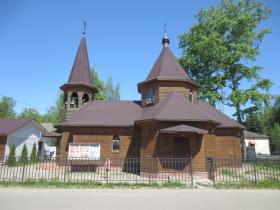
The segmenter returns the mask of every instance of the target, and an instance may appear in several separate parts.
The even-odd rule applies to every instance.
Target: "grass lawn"
[[[112,183],[90,182],[66,182],[66,183],[59,181],[46,181],[42,180],[40,181],[34,181],[14,182],[10,182],[0,181],[0,187],[16,187],[37,188],[79,188],[83,189],[102,188],[107,188],[111,189],[118,188],[126,188],[130,189],[147,188],[161,189],[166,188],[181,189],[185,189],[190,188],[190,186],[179,182],[154,183],[149,184],[141,183]]]

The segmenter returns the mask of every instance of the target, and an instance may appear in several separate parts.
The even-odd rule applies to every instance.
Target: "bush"
[[[33,163],[37,161],[37,150],[36,143],[34,143],[32,149],[31,156],[30,157],[30,161]]]
[[[28,153],[27,149],[26,144],[25,144],[22,150],[22,152],[20,158],[20,163],[25,164],[28,162]]]
[[[17,145],[13,144],[10,151],[8,158],[7,163],[9,166],[15,166],[16,164],[16,160],[15,156],[16,146]]]
[[[280,125],[277,123],[275,123],[273,128],[271,132],[272,142],[274,145],[280,145]]]

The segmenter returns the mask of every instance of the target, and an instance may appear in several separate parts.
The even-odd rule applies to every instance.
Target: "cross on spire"
[[[84,20],[83,25],[83,36],[85,36],[86,32],[86,22]]]
[[[170,41],[167,35],[166,30],[166,22],[164,25],[164,36],[162,40],[162,43],[164,47],[168,47],[170,42]]]

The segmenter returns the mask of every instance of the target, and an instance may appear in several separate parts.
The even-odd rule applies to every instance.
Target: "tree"
[[[57,124],[61,122],[62,122],[63,118],[63,112],[64,108],[63,99],[63,93],[61,93],[59,94],[54,106],[50,106],[47,110],[47,112],[43,117],[43,121],[45,122],[54,123],[52,124]]]
[[[99,92],[95,95],[95,99],[100,100],[104,100],[106,99],[104,91],[105,91],[105,85],[103,81],[99,79],[99,78],[98,74],[94,68],[91,69],[91,74],[93,85],[95,85],[97,88]]]
[[[110,75],[105,86],[105,97],[106,99],[111,101],[112,100],[120,100],[120,86],[119,82],[116,86],[113,85],[113,81],[111,76]]]
[[[265,7],[260,1],[250,0],[242,0],[238,1],[230,0],[222,0],[220,4],[216,7],[211,7],[207,10],[201,10],[196,17],[198,18],[198,23],[193,26],[190,31],[181,35],[179,47],[182,49],[182,56],[180,61],[184,68],[188,70],[190,77],[202,85],[199,96],[209,100],[210,103],[214,105],[219,101],[235,108],[237,120],[241,123],[247,113],[247,107],[259,109],[268,102],[270,97],[268,90],[272,84],[270,80],[261,78],[259,71],[263,68],[259,66],[246,65],[246,63],[255,61],[257,55],[259,55],[259,46],[265,35],[271,31],[268,27],[257,31],[263,22],[271,16],[271,10]],[[246,81],[249,87],[245,89],[241,84]]]
[[[20,158],[19,162],[20,160],[20,163],[25,164],[28,162],[28,152],[26,144],[24,144]]]
[[[31,156],[30,157],[30,161],[34,163],[35,162],[37,161],[37,150],[36,143],[34,143],[32,149]]]
[[[0,98],[0,118],[15,118],[16,114],[14,110],[14,108],[16,104],[16,102],[10,97],[8,97],[4,96],[4,98],[3,96],[1,100]]]
[[[23,118],[32,119],[38,122],[42,122],[43,120],[43,116],[41,116],[39,112],[36,109],[32,108],[24,108],[22,112],[18,115],[19,118]]]
[[[275,123],[273,129],[272,127],[271,136],[272,142],[275,146],[276,145],[280,146],[280,125],[277,123]]]
[[[16,150],[16,146],[17,145],[13,144],[10,150],[9,156],[8,157],[7,164],[10,166],[15,166],[16,164],[16,159],[15,154]]]
[[[120,100],[120,85],[118,82],[115,87],[113,84],[113,80],[111,76],[109,76],[107,81],[106,84],[101,80],[100,80],[97,72],[92,67],[91,72],[93,84],[94,85],[98,88],[99,92],[95,95],[95,98],[98,100]]]

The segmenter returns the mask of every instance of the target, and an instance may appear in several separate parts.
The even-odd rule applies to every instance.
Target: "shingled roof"
[[[126,127],[133,126],[135,121],[141,114],[141,109],[139,101],[93,101],[80,110],[76,111],[73,115],[70,121],[64,122],[59,125],[74,126],[103,126]]]
[[[216,109],[216,108],[212,106],[208,103],[204,102],[198,102],[197,105],[197,110],[198,108],[200,112],[206,115],[213,120],[220,122],[221,122],[221,125],[217,126],[220,128],[233,127],[241,128],[244,128],[244,126],[243,126],[236,121],[237,120],[232,119],[220,111]]]
[[[8,135],[13,132],[19,128],[23,126],[29,122],[33,120],[30,119],[0,119],[0,135]]]
[[[197,108],[197,104],[194,104],[189,101],[182,95],[178,93],[173,92],[168,95],[168,96],[158,103],[153,106],[143,108],[143,110],[142,114],[136,121],[152,120],[165,121],[215,121],[202,112]],[[219,124],[219,121],[216,121],[217,124]]]
[[[84,85],[90,87],[94,87],[92,83],[91,76],[90,67],[87,49],[85,36],[83,36],[80,43],[72,68],[71,73],[70,75],[67,83],[61,87],[63,89],[65,86],[70,85]]]
[[[172,92],[163,100],[153,106],[145,107],[141,108],[139,101],[94,101],[74,113],[71,120],[60,124],[60,126],[89,126],[128,127],[133,126],[135,122],[137,123],[148,120],[165,121],[190,122],[194,121],[201,122],[211,122],[217,125],[218,128],[228,128],[226,127],[244,128],[238,122],[230,118],[207,103],[202,102],[193,103],[189,102],[184,96],[178,93]]]
[[[163,47],[163,48],[161,52],[152,69],[148,75],[145,81],[156,79],[174,79],[176,80],[189,79],[189,78],[186,72],[181,66],[169,48],[170,47]]]
[[[162,129],[160,129],[160,133],[190,133],[205,134],[209,132],[207,130],[198,128],[183,124],[175,126],[174,126]]]
[[[165,36],[162,40],[163,48],[160,54],[148,75],[146,79],[142,82],[138,84],[138,89],[143,85],[155,80],[160,81],[185,81],[193,85],[198,87],[198,84],[191,80],[184,69],[182,67],[177,60],[169,48],[169,40],[167,36],[165,34]]]

